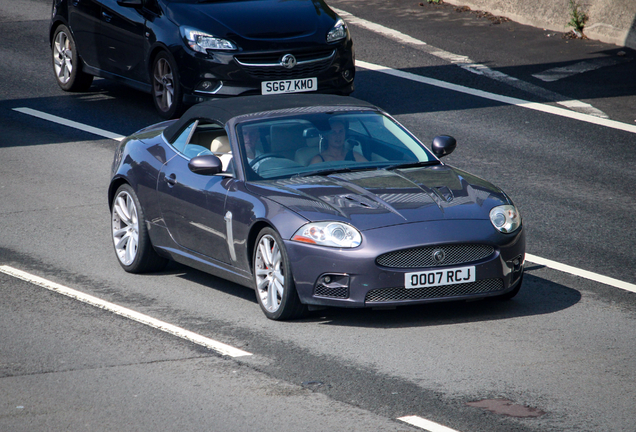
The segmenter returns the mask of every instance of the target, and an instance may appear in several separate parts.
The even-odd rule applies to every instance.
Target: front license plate
[[[414,288],[422,288],[439,286],[466,283],[475,282],[475,266],[474,266],[460,268],[408,273],[405,276],[405,288],[409,289]]]
[[[302,79],[272,81],[261,82],[262,95],[269,94],[292,93],[315,91],[317,90],[317,78],[306,78]]]

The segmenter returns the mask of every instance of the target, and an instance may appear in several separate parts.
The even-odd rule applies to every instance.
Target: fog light
[[[345,299],[349,297],[349,289],[350,277],[346,274],[330,274],[326,275],[323,275],[317,279],[314,289],[314,296],[323,297]]]
[[[513,266],[512,267],[512,271],[517,274],[523,267],[524,262],[523,261],[523,256],[519,256],[512,259],[514,260],[509,261],[509,265]]]
[[[342,72],[342,75],[345,80],[350,81],[352,76],[352,75],[351,71],[347,69]]]
[[[195,90],[198,93],[213,94],[217,93],[223,85],[223,81],[213,80],[204,80],[199,83]]]

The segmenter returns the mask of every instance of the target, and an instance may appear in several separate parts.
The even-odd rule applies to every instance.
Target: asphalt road
[[[6,42],[0,47],[0,179],[0,265],[12,266],[247,351],[254,355],[235,359],[0,273],[0,430],[406,430],[420,430],[396,419],[414,414],[459,431],[635,431],[636,367],[635,293],[529,262],[522,292],[512,301],[428,305],[384,311],[327,309],[298,322],[269,322],[261,313],[251,290],[175,264],[160,274],[139,276],[124,273],[115,260],[110,237],[106,190],[115,141],[20,113],[14,108],[27,107],[123,135],[159,121],[149,96],[99,79],[87,94],[67,94],[58,89],[51,71],[47,34],[50,1],[17,0],[0,2],[0,29]],[[447,162],[493,181],[509,193],[523,214],[530,254],[635,284],[636,134],[623,129],[513,105],[359,67],[354,96],[382,106],[427,143],[437,134],[453,134],[460,144]],[[357,60],[487,92],[566,109],[560,102],[578,100],[626,126],[634,126],[636,95],[634,52],[592,41],[574,41],[509,22],[498,24],[469,12],[399,0],[390,2],[337,0],[329,3],[358,17],[426,42],[425,46],[404,42],[363,24],[351,24]],[[617,60],[611,65],[546,83],[532,75],[601,57]],[[506,400],[520,417],[469,405],[485,400],[489,407]],[[478,75],[465,59],[518,80],[520,84],[492,73]],[[457,65],[449,61],[448,53],[464,57]]]

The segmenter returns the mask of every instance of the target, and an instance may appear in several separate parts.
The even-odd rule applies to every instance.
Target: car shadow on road
[[[36,145],[68,142],[71,139],[86,141],[97,140],[105,140],[102,136],[50,121],[39,118],[16,111],[16,109],[27,108],[116,134],[126,136],[149,125],[161,122],[163,120],[156,112],[150,95],[105,79],[96,79],[93,85],[88,91],[80,93],[65,93],[60,91],[60,96],[39,97],[7,100],[0,100],[0,125],[6,129],[13,128],[20,133],[12,138],[4,136],[0,138],[0,147]]]
[[[400,115],[416,113],[432,113],[475,109],[508,105],[504,101],[479,96],[479,91],[539,103],[555,103],[571,101],[573,99],[585,100],[594,105],[595,100],[612,98],[618,100],[636,96],[636,83],[625,78],[636,74],[636,51],[628,48],[617,48],[590,53],[587,57],[575,60],[500,68],[496,72],[505,74],[503,78],[495,79],[479,75],[463,70],[456,65],[426,66],[399,69],[389,74],[358,68],[356,72],[356,90],[352,96],[375,104],[387,110],[393,115]],[[591,57],[600,62],[605,62],[611,65],[584,73],[573,74],[565,79],[547,83],[529,74],[549,70],[566,70],[570,67],[575,68],[577,64],[587,64]],[[423,81],[421,85],[408,85],[408,97],[404,97],[405,79],[391,74],[409,74],[414,79]],[[437,80],[437,86],[426,83],[430,79]],[[448,90],[456,90],[450,98]],[[382,85],[377,86],[380,76]]]
[[[65,93],[59,89],[59,96],[38,97],[19,99],[0,100],[0,125],[11,125],[20,130],[20,136],[12,139],[0,138],[0,146],[50,144],[66,139],[66,132],[59,133],[69,126],[45,124],[46,120],[38,120],[13,110],[25,107],[125,136],[147,126],[163,120],[156,112],[150,95],[110,80],[96,78],[88,91],[80,93]],[[535,87],[513,87],[508,82],[518,82],[513,79],[503,82],[473,74],[453,65],[429,66],[406,68],[399,70],[424,79],[430,78],[452,85],[456,83],[475,89],[541,103],[577,99],[585,100],[608,99],[623,100],[636,96],[636,83],[628,78],[636,74],[636,50],[621,47],[589,54],[617,64],[554,82],[543,82],[530,76],[528,84]],[[449,98],[449,89],[426,84],[405,87],[404,78],[381,74],[382,85],[378,85],[379,72],[358,68],[356,75],[356,90],[352,96],[375,104],[387,110],[393,115],[424,113],[434,114],[506,106],[504,102],[455,91]],[[587,59],[535,64],[532,70],[541,71],[548,69],[561,68]],[[523,79],[528,78],[527,64],[516,67],[501,68],[501,72]],[[104,138],[89,133],[76,131],[85,140]],[[442,116],[440,120],[449,120]]]
[[[473,301],[456,301],[397,307],[393,309],[372,308],[356,309],[331,307],[310,312],[301,322],[314,322],[326,325],[377,328],[393,328],[435,326],[483,321],[500,320],[554,313],[568,308],[578,303],[582,299],[579,291],[530,274],[532,270],[543,268],[539,266],[527,267],[522,288],[516,297],[507,301],[488,299]],[[257,303],[252,289],[221,279],[200,271],[172,262],[164,273],[177,275],[182,279],[205,286],[253,303]]]
[[[243,286],[190,267],[171,261],[166,269],[161,273],[163,274],[176,276],[181,279],[207,287],[241,299],[249,301],[256,304],[257,302],[254,290],[248,287]]]
[[[375,328],[395,328],[437,326],[485,321],[501,320],[554,313],[568,308],[578,303],[581,299],[580,291],[526,273],[521,291],[515,298],[507,301],[491,299],[434,303],[401,307],[386,310],[370,309],[343,309],[331,308],[314,312],[308,320],[322,321],[324,325]]]

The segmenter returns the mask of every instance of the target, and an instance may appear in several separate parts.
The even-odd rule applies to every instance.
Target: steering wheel
[[[357,147],[359,148],[359,151],[366,159],[371,160],[372,157],[371,153],[371,149],[368,142],[365,140],[360,140],[356,138],[346,138],[345,143],[348,149],[352,150]]]
[[[279,154],[273,153],[265,153],[258,156],[249,162],[250,167],[253,168],[257,164],[262,161],[269,158],[285,158],[284,156]]]
[[[345,140],[345,144],[349,147],[348,148],[352,149],[357,146],[360,145],[361,147],[361,142],[354,138],[348,138]]]

